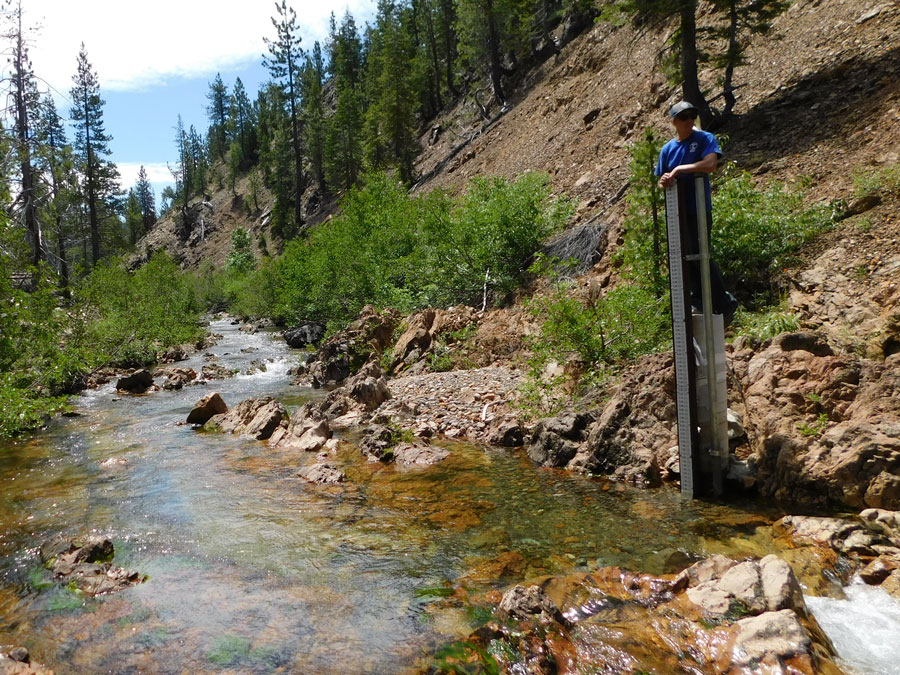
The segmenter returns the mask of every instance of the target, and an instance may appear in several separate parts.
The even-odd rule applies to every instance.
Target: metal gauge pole
[[[685,223],[681,216],[685,211],[683,205],[684,195],[676,180],[665,192],[671,307],[673,330],[673,345],[675,368],[677,426],[682,496],[693,498],[695,493],[695,470],[699,458],[697,416],[695,399],[696,379],[690,297],[684,254]]]
[[[722,450],[718,431],[722,421],[723,414],[718,394],[717,364],[719,352],[714,324],[711,282],[708,223],[704,176],[698,174],[695,178],[695,197],[699,243],[699,263],[703,312],[703,322],[706,390],[709,415],[707,422],[710,426],[705,435],[709,446],[705,449],[709,452],[713,494],[719,495],[723,492]]]

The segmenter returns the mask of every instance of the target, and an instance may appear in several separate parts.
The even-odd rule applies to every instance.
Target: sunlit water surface
[[[225,338],[211,350],[225,366],[245,370],[255,358],[267,360],[267,372],[141,396],[117,395],[111,384],[77,398],[78,417],[59,420],[37,437],[0,446],[0,478],[5,489],[0,511],[0,644],[27,646],[35,659],[65,673],[125,672],[217,672],[402,673],[423,666],[431,649],[471,632],[476,613],[433,605],[440,589],[461,583],[478,592],[537,575],[615,564],[655,573],[677,570],[702,554],[763,555],[774,550],[768,526],[774,515],[740,507],[684,502],[674,489],[645,491],[534,467],[522,453],[453,443],[449,460],[427,469],[410,469],[367,462],[350,446],[337,456],[351,485],[336,490],[310,486],[295,476],[298,465],[311,459],[271,451],[265,443],[177,426],[200,396],[218,390],[230,406],[250,396],[270,394],[293,408],[324,393],[290,386],[287,371],[299,355],[268,334],[245,335],[223,320],[211,327]],[[116,544],[116,563],[149,575],[148,582],[114,595],[88,599],[49,581],[35,548],[57,533],[74,536],[91,532],[112,536]],[[527,565],[505,580],[481,571],[506,551],[522,554]],[[178,365],[201,369],[203,354]],[[101,461],[121,457],[126,464],[105,468]]]

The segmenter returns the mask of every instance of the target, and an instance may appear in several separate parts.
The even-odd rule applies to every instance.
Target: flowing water
[[[224,366],[246,369],[254,358],[268,360],[267,372],[140,396],[117,395],[111,384],[77,399],[77,417],[58,420],[42,434],[0,447],[0,477],[4,492],[0,513],[0,644],[27,646],[35,659],[61,672],[216,672],[401,673],[421,666],[435,646],[468,634],[480,619],[478,612],[435,603],[455,585],[481,591],[532,576],[614,564],[654,573],[678,570],[697,556],[715,552],[756,556],[775,551],[768,526],[775,514],[761,514],[758,508],[682,501],[674,489],[644,491],[534,467],[522,453],[453,443],[449,460],[433,467],[412,469],[367,462],[349,445],[336,458],[350,479],[347,487],[325,488],[308,485],[294,474],[305,458],[270,450],[265,443],[177,426],[198,398],[215,389],[231,405],[253,395],[272,394],[291,408],[323,393],[289,385],[287,370],[298,355],[266,334],[246,335],[224,320],[211,326],[225,337],[212,350]],[[115,563],[149,575],[148,582],[113,595],[89,599],[49,580],[35,549],[56,534],[75,536],[92,532],[112,536],[116,547]],[[203,354],[179,365],[201,369]],[[504,571],[496,559],[520,561]],[[101,467],[110,457],[126,463]]]

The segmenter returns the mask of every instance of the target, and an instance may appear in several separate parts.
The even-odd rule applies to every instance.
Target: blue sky
[[[71,105],[68,99],[80,44],[84,42],[89,59],[99,78],[107,132],[113,136],[111,158],[119,167],[124,189],[133,184],[141,163],[158,190],[171,179],[165,164],[175,162],[174,128],[180,113],[186,126],[193,124],[204,133],[208,124],[205,111],[207,87],[218,72],[229,89],[239,76],[252,97],[268,76],[260,61],[265,48],[263,37],[274,37],[275,2],[255,0],[161,0],[148,4],[127,0],[22,0],[25,25],[34,27],[30,51],[35,73],[42,81],[42,86],[54,93],[60,113],[66,116]],[[292,0],[287,3],[296,11],[304,48],[310,49],[316,40],[324,41],[331,11],[340,19],[348,9],[361,27],[374,16],[376,0]]]

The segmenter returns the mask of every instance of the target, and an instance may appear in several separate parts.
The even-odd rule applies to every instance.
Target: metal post
[[[723,479],[724,465],[728,457],[727,432],[723,440],[721,430],[725,421],[727,400],[720,400],[718,364],[720,353],[724,357],[724,326],[722,317],[713,315],[708,227],[704,178],[701,174],[695,177],[695,192],[699,246],[699,260],[702,302],[703,306],[703,362],[706,385],[706,394],[709,416],[704,422],[710,426],[700,433],[706,445],[705,449],[709,454],[709,465],[712,481],[712,490],[715,495],[721,495],[723,491]]]

